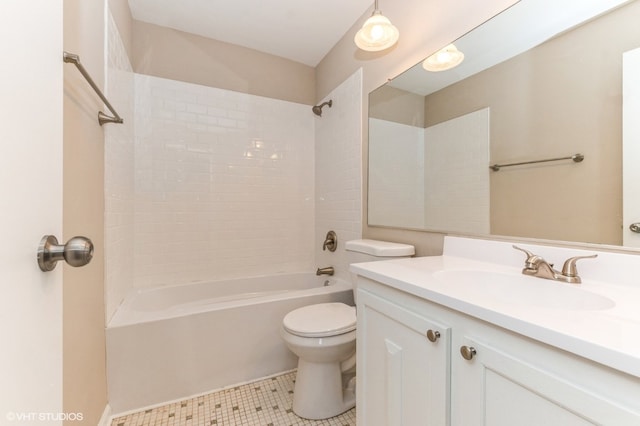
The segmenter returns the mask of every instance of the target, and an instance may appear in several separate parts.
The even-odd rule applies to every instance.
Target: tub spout
[[[334,275],[334,271],[335,272],[333,267],[329,266],[329,267],[322,268],[318,268],[316,272],[316,275],[320,276],[321,275],[330,275],[330,276]]]

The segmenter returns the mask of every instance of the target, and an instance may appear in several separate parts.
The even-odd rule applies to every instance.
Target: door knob
[[[73,237],[65,245],[59,245],[55,236],[51,235],[45,235],[42,239],[38,248],[37,255],[38,265],[43,272],[52,271],[55,267],[58,261],[65,260],[70,266],[77,267],[83,266],[89,263],[92,259],[94,247],[90,239],[80,236]]]
[[[630,231],[634,232],[635,233],[640,233],[640,223],[632,223],[629,227]]]

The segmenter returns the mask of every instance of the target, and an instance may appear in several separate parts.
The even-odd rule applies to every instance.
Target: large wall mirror
[[[369,94],[369,154],[368,225],[475,235],[495,235],[615,245],[640,246],[640,234],[629,231],[630,224],[640,221],[640,203],[634,208],[632,203],[640,194],[640,126],[640,1],[586,0],[522,0],[453,43],[465,58],[459,65],[447,70],[429,71],[420,63]],[[450,49],[430,59],[454,56]],[[639,154],[633,159],[634,145]],[[493,170],[490,165],[503,165]]]

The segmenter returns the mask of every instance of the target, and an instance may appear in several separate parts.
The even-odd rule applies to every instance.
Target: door
[[[62,225],[62,0],[2,0],[0,4],[0,56],[2,63],[0,70],[0,231],[0,337],[0,424],[61,424],[62,392],[62,267],[47,273],[41,272],[36,263],[36,252],[40,240],[44,234],[61,235]]]
[[[357,370],[357,412],[358,424],[369,426],[445,426],[449,424],[449,341],[450,329],[407,309],[364,291],[358,289]]]
[[[623,53],[623,192],[623,245],[629,247],[640,247],[640,121],[640,70],[640,48]],[[631,226],[636,232],[632,231]]]
[[[638,414],[618,403],[611,401],[604,390],[602,395],[595,394],[592,389],[585,389],[580,385],[521,359],[513,354],[525,349],[513,344],[509,345],[510,353],[472,338],[465,336],[460,339],[460,345],[467,350],[458,352],[453,348],[452,373],[452,424],[456,426],[528,426],[553,425],[572,426],[607,425],[638,425],[640,421]],[[567,357],[566,366],[569,371],[573,361]],[[544,359],[544,354],[540,351],[540,356]]]

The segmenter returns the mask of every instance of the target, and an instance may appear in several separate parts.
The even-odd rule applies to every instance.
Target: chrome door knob
[[[42,239],[38,248],[37,255],[38,265],[43,272],[52,271],[55,267],[58,261],[65,260],[70,266],[77,267],[84,266],[90,262],[93,256],[94,247],[90,239],[80,236],[73,237],[65,245],[59,245],[55,236],[51,235],[45,235]]]
[[[436,331],[429,329],[426,334],[427,337],[430,342],[435,342],[439,339],[441,335],[439,331]]]
[[[634,232],[635,233],[640,233],[640,223],[632,223],[629,227],[630,231]]]
[[[473,347],[465,346],[461,346],[460,348],[460,352],[462,356],[465,360],[472,360],[475,356],[477,353],[476,349]]]

